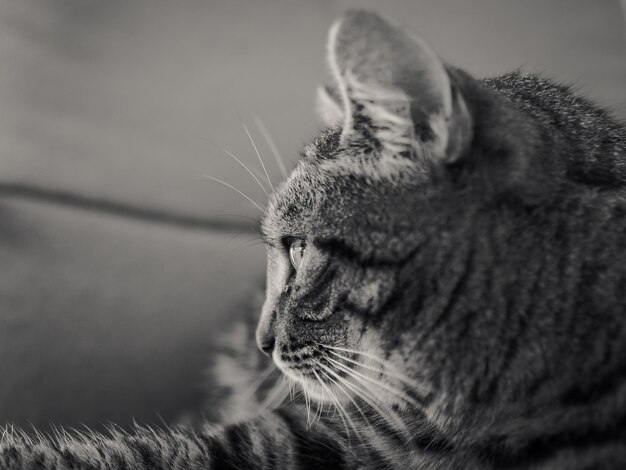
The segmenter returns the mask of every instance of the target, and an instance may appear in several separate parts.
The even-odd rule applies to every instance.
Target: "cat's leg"
[[[317,468],[342,470],[346,469],[369,468],[360,462],[338,432],[322,424],[308,427],[306,415],[296,408],[284,408],[243,422],[224,426],[205,424],[196,429],[177,428],[162,430],[140,427],[129,433],[114,430],[108,435],[93,433],[79,436],[62,435],[55,438],[31,438],[19,432],[7,429],[0,439],[0,468],[10,470],[35,469],[153,469],[157,468],[204,469],[278,469],[295,470]]]

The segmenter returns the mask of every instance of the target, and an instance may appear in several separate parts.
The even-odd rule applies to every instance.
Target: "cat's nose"
[[[257,344],[260,350],[266,355],[271,357],[274,348],[275,342],[275,337],[271,331],[266,331],[261,334],[257,334]]]

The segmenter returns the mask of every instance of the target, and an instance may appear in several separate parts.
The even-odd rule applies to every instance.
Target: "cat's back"
[[[572,86],[555,82],[536,74],[524,73],[518,70],[501,76],[485,79],[484,83],[499,94],[507,97],[515,106],[541,125],[543,131],[532,137],[536,141],[531,143],[546,148],[545,157],[558,159],[564,163],[565,177],[574,183],[603,190],[615,190],[626,192],[626,126],[613,116],[611,111],[597,105],[590,100],[579,95]]]

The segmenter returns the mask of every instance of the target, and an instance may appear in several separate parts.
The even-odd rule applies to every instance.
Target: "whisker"
[[[273,387],[271,392],[269,393],[267,397],[260,406],[261,410],[273,409],[279,405],[285,398],[284,391],[285,393],[286,389],[284,382],[277,382],[277,384]]]
[[[342,378],[331,369],[323,364],[319,360],[318,364],[327,372],[323,374],[339,388],[342,392],[352,403],[361,415],[367,424],[372,427],[368,419],[362,410],[350,394],[347,393],[340,384],[335,381],[329,374],[333,376],[338,380],[339,380],[343,383],[345,379]]]
[[[253,237],[249,239],[252,240],[258,240],[260,239],[257,234],[255,234],[251,232],[245,232],[239,231],[241,232],[236,233],[228,239],[227,244],[226,242],[225,247],[227,247],[238,238],[244,236],[251,236]]]
[[[265,399],[263,400],[259,406],[259,410],[263,411],[271,409],[271,406],[279,394],[281,386],[278,382],[272,388]]]
[[[330,396],[331,400],[333,404],[334,412],[335,412],[338,412],[340,420],[341,420],[343,425],[349,442],[350,442],[350,429],[351,427],[358,437],[358,432],[356,428],[352,422],[347,412],[340,404],[338,400],[335,396]],[[330,420],[333,420],[336,414],[334,413]],[[321,372],[324,376],[328,378],[328,376],[323,372]],[[329,380],[333,380],[329,378]]]
[[[247,195],[235,187],[219,179],[209,175],[205,174],[201,176],[221,184],[235,191],[245,198],[251,203],[255,206],[265,215],[267,215],[266,211],[257,203],[251,198]]]
[[[289,390],[289,386],[285,383],[283,383],[280,388],[280,392],[272,406],[272,408],[276,408],[280,406],[288,396]]]
[[[237,247],[233,250],[232,249],[231,253],[235,251],[241,251],[247,248],[264,244],[265,243],[264,241],[257,238],[255,238],[244,242]]]
[[[287,178],[288,174],[282,157],[273,139],[261,120],[258,116],[253,116],[253,119],[257,127],[266,141],[279,168],[283,177]]]
[[[285,375],[282,376],[288,380],[289,386],[289,392],[290,400],[292,403],[295,399],[295,387],[293,382],[291,378],[290,378]]]
[[[348,422],[346,421],[346,417],[350,422],[350,426],[356,435],[358,436],[359,432],[350,418],[347,411],[340,405],[338,397],[332,397],[331,399],[333,403],[333,414],[330,419],[331,421],[335,419],[336,413],[339,413],[339,418],[343,424],[343,426],[346,431],[346,435],[348,438],[348,442],[350,442],[350,431],[348,428]],[[320,371],[321,374],[336,385],[337,385],[335,381],[324,372]]]
[[[243,127],[251,143],[260,162],[265,175],[268,182],[273,193],[274,189],[274,188],[266,168],[257,147],[252,137],[246,124],[242,122]]]
[[[326,385],[319,377],[315,371],[313,370],[314,375],[323,388],[326,390],[336,407],[340,412],[340,417],[342,413],[343,413],[347,422],[342,419],[346,432],[348,439],[350,439],[350,433],[348,428],[347,423],[349,423],[351,428],[352,428],[358,437],[358,431],[348,413],[343,406],[331,392]]]
[[[321,418],[321,413],[323,410],[321,406],[321,400],[317,400],[316,404],[316,408],[314,413],[313,415],[312,424],[315,424],[316,419],[319,423],[319,421]],[[324,394],[324,389],[323,392]]]
[[[420,393],[429,394],[428,390],[426,390],[424,385],[419,383],[397,370],[397,367],[389,361],[378,357],[370,353],[333,346],[321,344],[319,345],[332,350],[336,350],[359,355],[366,357],[380,364],[393,372],[397,379],[414,388],[414,391]],[[345,357],[341,356],[340,357],[345,359]]]
[[[347,362],[349,362],[365,369],[396,379],[400,382],[410,387],[415,393],[419,393],[415,388],[425,388],[420,386],[420,385],[404,376],[395,370],[389,371],[386,367],[381,368],[375,367],[352,359],[344,356],[333,351],[327,351],[331,354]]]
[[[320,401],[319,403],[318,401],[317,408],[314,418],[314,423],[316,417],[318,422],[319,423],[322,417],[323,411],[324,413],[323,405]]]
[[[410,436],[409,430],[403,420],[396,415],[390,410],[384,410],[376,403],[376,399],[368,392],[366,388],[360,389],[345,379],[341,379],[338,374],[334,373],[335,376],[359,397],[364,400],[367,404],[377,412],[382,419],[391,425],[392,428],[400,431],[407,436]],[[359,383],[363,384],[363,382],[356,377],[354,377]],[[349,375],[351,370],[346,371]]]
[[[382,382],[379,381],[360,373],[331,358],[327,357],[328,360],[333,363],[338,367],[347,372],[354,375],[356,379],[358,377],[377,386],[402,399],[413,406],[418,409],[422,409],[423,405],[420,404],[403,392]]]
[[[277,370],[273,363],[260,373],[260,374],[250,386],[248,390],[243,394],[243,400],[246,401],[252,398],[262,384]]]
[[[307,382],[302,382],[302,387],[307,415],[307,428],[310,427],[310,397],[308,391],[308,387],[306,383]]]
[[[266,188],[265,187],[250,168],[238,158],[233,154],[225,148],[221,148],[222,151],[232,158],[238,163],[248,172],[261,188],[267,197],[269,195]]]
[[[345,361],[359,366],[369,370],[383,374],[390,375],[384,367],[380,368],[381,367],[375,367],[352,359],[337,353],[333,351],[327,351],[331,354]]]
[[[322,344],[321,346],[329,349],[341,351],[360,355],[366,357],[394,370],[396,369],[395,365],[388,360],[386,360],[375,355],[364,351],[360,351],[351,349],[334,346],[326,345]],[[413,380],[407,377],[407,381],[414,382]]]
[[[228,256],[232,256],[236,251],[237,253],[250,246],[253,246],[258,243],[263,242],[257,237],[252,237],[254,238],[246,239],[238,241],[236,245],[231,246],[227,253]],[[237,237],[233,237],[227,244],[226,246],[233,241]]]
[[[347,387],[358,397],[364,401],[372,408],[385,420],[387,420],[385,411],[377,403],[378,399],[367,390],[367,388],[359,389],[357,386],[333,371],[333,375],[339,380]],[[362,384],[364,383],[358,379],[358,377],[352,377]],[[351,370],[347,370],[346,373],[351,376],[350,371]]]
[[[271,405],[270,409],[275,409],[281,406],[282,404],[288,396],[288,385],[283,385],[285,386],[281,387],[279,395],[277,396],[275,400]]]

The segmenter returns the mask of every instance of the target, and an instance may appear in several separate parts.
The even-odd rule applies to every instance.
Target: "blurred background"
[[[626,117],[626,15],[620,0],[396,0],[376,1],[306,0],[188,0],[175,2],[164,0],[1,0],[0,9],[0,421],[22,426],[128,424],[134,419],[140,422],[170,421],[200,403],[211,381],[204,372],[217,340],[264,276],[264,251],[252,230],[259,209],[234,191],[207,178],[207,174],[232,184],[262,206],[266,197],[255,181],[222,148],[263,172],[243,125],[248,126],[274,184],[282,178],[264,130],[268,131],[289,169],[303,144],[320,126],[314,114],[315,87],[325,78],[324,51],[327,31],[334,18],[351,5],[373,8],[420,34],[447,60],[482,78],[520,67],[570,83],[622,118]]]

